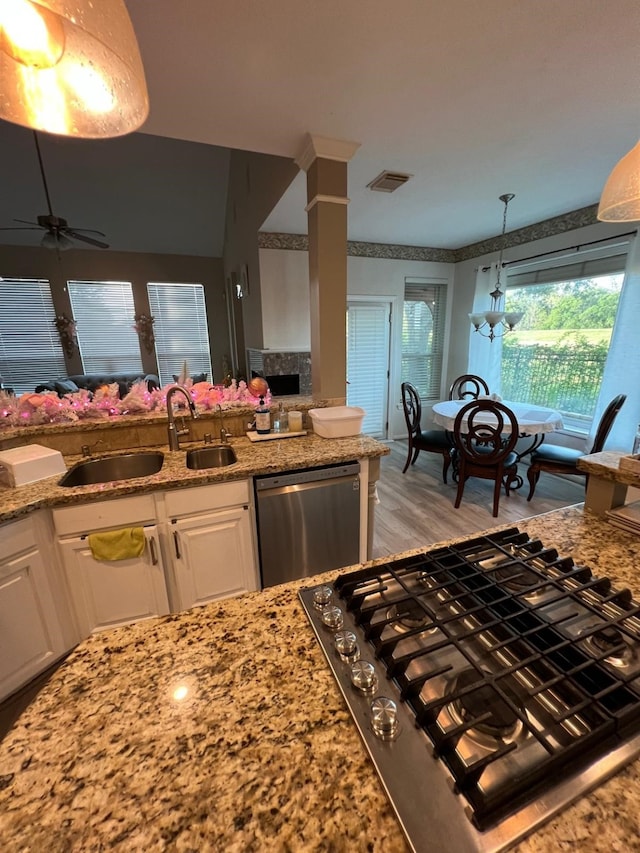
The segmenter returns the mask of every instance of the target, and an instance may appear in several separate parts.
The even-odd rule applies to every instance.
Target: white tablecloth
[[[552,432],[563,427],[563,421],[560,412],[548,408],[534,405],[503,400],[503,404],[512,410],[518,421],[521,435],[532,435]],[[473,401],[467,400],[448,400],[437,403],[433,406],[434,422],[449,431],[453,431],[455,419],[461,408]],[[495,422],[495,418],[488,414],[486,423]],[[505,428],[506,434],[510,431],[506,423]]]

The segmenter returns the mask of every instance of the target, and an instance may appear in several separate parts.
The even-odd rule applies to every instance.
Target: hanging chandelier
[[[523,312],[506,312],[502,310],[504,301],[504,294],[500,286],[501,274],[503,266],[503,256],[505,241],[507,210],[509,202],[515,197],[511,192],[499,196],[499,200],[503,202],[504,206],[500,253],[497,269],[497,277],[495,289],[490,293],[491,303],[490,309],[483,313],[469,313],[469,318],[475,331],[488,338],[491,342],[497,337],[501,337],[505,334],[514,330],[515,325],[521,320]],[[488,332],[483,330],[488,328]]]
[[[59,135],[83,138],[108,138],[127,134],[139,128],[148,117],[149,103],[143,67],[136,39],[124,0],[0,0],[0,118],[31,128]]]

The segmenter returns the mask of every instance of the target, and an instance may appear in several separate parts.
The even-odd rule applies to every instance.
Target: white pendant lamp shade
[[[88,138],[103,138],[120,136],[138,129],[145,121],[149,111],[149,102],[143,68],[134,31],[123,0],[0,0],[0,117],[14,123],[55,134]]]
[[[640,140],[634,148],[621,159],[610,174],[603,191],[598,209],[597,218],[602,221],[620,222],[633,221],[640,221]]]

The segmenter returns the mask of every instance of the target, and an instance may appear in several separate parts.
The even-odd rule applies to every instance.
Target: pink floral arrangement
[[[15,398],[0,389],[0,429],[12,427],[53,423],[71,423],[86,419],[105,419],[131,414],[141,414],[149,412],[166,413],[166,394],[171,385],[149,392],[145,383],[142,379],[134,384],[124,398],[120,398],[117,382],[98,389],[92,394],[85,389],[59,397],[55,392],[27,393]],[[189,379],[183,382],[199,411],[211,411],[219,404],[224,410],[236,407],[256,407],[260,398],[253,395],[243,380],[237,383],[234,379],[228,387],[201,382],[195,384]],[[265,401],[270,402],[270,392],[266,392]],[[174,403],[185,406],[177,397]]]

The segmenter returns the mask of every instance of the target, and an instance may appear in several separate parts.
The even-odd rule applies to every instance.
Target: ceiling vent
[[[366,186],[372,190],[384,192],[393,192],[408,181],[413,175],[396,172],[384,171]]]

